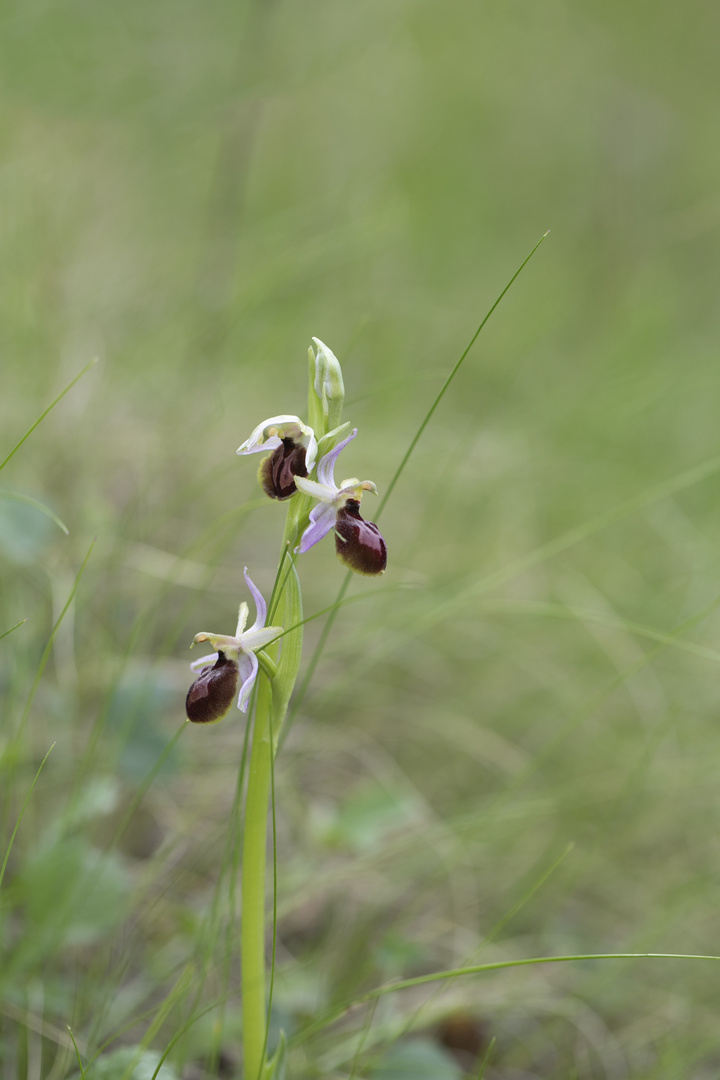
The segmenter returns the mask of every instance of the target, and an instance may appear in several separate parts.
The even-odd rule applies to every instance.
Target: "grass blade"
[[[478,1075],[476,1080],[483,1080],[486,1068],[496,1041],[496,1037],[493,1036],[489,1044],[486,1052],[483,1058]]]
[[[375,517],[378,518],[390,497],[414,450],[439,404],[486,324],[522,271],[548,235],[547,231],[537,242],[505,286],[483,318],[466,347],[452,369],[416,432],[406,452],[396,470],[381,501]]]
[[[40,660],[20,722],[16,735],[18,739],[26,722],[38,687],[51,653],[55,637],[62,622],[73,600],[83,574],[85,570],[96,541],[95,537],[90,545],[86,555],[76,576],[68,598],[53,628]]]
[[[66,535],[69,535],[69,530],[58,516],[43,503],[31,497],[17,492],[7,491],[1,491],[0,498],[9,499],[31,507],[44,515],[54,522]]]
[[[78,1046],[71,1028],[68,1025],[68,1030],[77,1058],[80,1071],[80,1076],[82,1080],[86,1077],[86,1072],[83,1065],[81,1055]]]
[[[23,619],[13,626],[7,630],[0,634],[0,640],[12,633],[26,622],[29,621],[27,619]]]
[[[50,754],[56,744],[54,741],[42,761],[36,773],[25,799],[8,844],[2,865],[0,868],[0,888],[2,887],[2,883],[10,855],[19,827],[33,791],[42,770]]]
[[[98,361],[95,357],[80,371],[41,414],[26,432],[10,452],[0,465],[0,472],[23,444],[49,413],[60,401],[75,385]]]
[[[379,518],[406,466],[415,448],[434,413],[481,332],[500,303],[522,271],[548,235],[547,231],[534,246],[502,290],[481,321],[467,345],[453,367],[417,430],[397,468],[380,503],[375,519]],[[348,571],[341,585],[336,598],[334,609],[330,614],[311,657],[307,669],[297,693],[292,713],[288,717],[286,727],[289,728],[297,713],[301,707],[334,623],[339,605],[346,593],[352,577],[352,571]]]
[[[720,961],[720,956],[703,954],[645,953],[615,952],[536,957],[492,962],[446,970],[386,984],[348,1001],[329,1012],[324,1016],[299,1032],[292,1041],[292,1045],[299,1045],[349,1011],[353,1007],[399,991],[434,982],[493,971],[541,964],[622,959],[648,959],[703,960]]]

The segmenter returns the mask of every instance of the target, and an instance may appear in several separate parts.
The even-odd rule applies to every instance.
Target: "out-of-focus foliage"
[[[307,344],[318,334],[343,361],[348,418],[361,429],[345,465],[384,489],[446,375],[488,307],[542,232],[553,231],[493,317],[431,422],[382,518],[391,559],[382,584],[354,581],[352,592],[373,594],[343,609],[280,756],[276,779],[279,868],[277,973],[271,1047],[288,1031],[288,1078],[475,1074],[493,1037],[486,1078],[717,1076],[717,970],[712,964],[636,960],[507,971],[389,996],[305,1041],[300,1032],[319,1016],[381,982],[480,960],[591,951],[717,952],[717,878],[720,541],[718,405],[720,154],[717,123],[719,7],[704,0],[671,4],[404,0],[355,4],[278,0],[110,4],[53,0],[0,10],[0,438],[1,461],[44,408],[94,355],[101,361],[59,403],[1,472],[0,487],[46,504],[71,530],[68,538],[34,506],[0,497],[0,632],[29,619],[0,643],[0,861],[40,761],[56,741],[19,828],[0,895],[0,1073],[60,1080],[78,1070],[69,1024],[83,1059],[161,1051],[185,1028],[165,1067],[185,1079],[239,1075],[234,797],[244,731],[240,715],[211,730],[187,730],[158,763],[183,720],[189,642],[199,629],[233,623],[245,564],[264,591],[273,581],[283,513],[258,494],[254,466],[233,453],[263,416],[304,411]],[[329,540],[301,560],[305,614],[332,603],[343,576]],[[305,641],[312,651],[322,622],[310,622]]]

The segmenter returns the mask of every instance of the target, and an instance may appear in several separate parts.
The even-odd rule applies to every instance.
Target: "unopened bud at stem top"
[[[319,436],[339,426],[341,421],[345,392],[341,366],[336,356],[320,339],[313,337],[314,347],[309,350],[311,385],[309,389],[309,402],[311,423],[316,419],[315,426]],[[318,421],[322,415],[322,427]]]

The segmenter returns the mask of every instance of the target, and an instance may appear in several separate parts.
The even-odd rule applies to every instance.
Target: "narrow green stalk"
[[[295,564],[294,554],[298,539],[308,522],[313,499],[299,492],[289,501],[276,577],[268,606],[268,625],[283,624],[283,645],[277,639],[256,653],[260,665],[244,818],[241,895],[242,1005],[244,1068],[244,1080],[260,1080],[279,1065],[278,1057],[267,1069],[267,1034],[269,1026],[274,974],[277,903],[277,869],[275,844],[274,757],[301,661],[303,616],[301,591]],[[316,341],[317,351],[309,350],[308,416],[317,439],[321,439],[340,422],[344,390],[339,363],[327,347]],[[273,943],[270,979],[270,999],[266,1003],[265,932],[265,899],[268,814],[271,792],[273,819]],[[283,1057],[283,1036],[276,1054]]]
[[[548,235],[549,229],[537,242],[510,279],[483,318],[463,352],[452,369],[413,437],[407,450],[390,481],[381,500],[380,505],[375,515],[376,520],[379,518],[413,452],[435,411],[477,339],[492,315],[525,267]]]
[[[266,999],[265,910],[268,810],[273,779],[273,681],[278,671],[276,663],[279,645],[271,644],[258,657],[260,664],[252,746],[250,757],[244,822],[241,897],[242,901],[241,930],[242,972],[241,976],[244,1060],[244,1075],[247,1080],[260,1080],[265,1063],[267,1044],[268,1009]],[[300,517],[305,505],[296,497],[289,505],[282,543],[279,567],[269,607],[269,618],[273,619],[276,611],[285,612],[285,591],[289,573],[293,573],[290,555],[297,541]]]
[[[28,619],[23,619],[12,627],[0,634],[0,640],[10,634],[24,624]]]
[[[483,329],[500,303],[547,236],[547,231],[537,242],[507,283],[485,315],[465,348],[453,367],[420,424],[382,497],[379,507],[375,514],[375,522],[379,519],[417,444],[422,436],[434,413]],[[339,588],[335,603],[316,646],[297,694],[294,707],[288,721],[287,731],[301,707],[338,613],[340,604],[346,593],[353,575],[349,570]],[[311,361],[311,385],[313,374],[313,370]],[[310,398],[311,403],[313,399],[312,392]]]
[[[265,887],[268,809],[271,780],[272,756],[270,725],[272,694],[270,681],[261,670],[258,677],[258,689],[245,811],[241,894],[242,898],[242,913],[241,917],[243,1045],[246,1080],[257,1080],[261,1075],[264,1055],[266,1022],[265,979]]]
[[[59,628],[75,596],[82,576],[86,568],[96,542],[97,536],[92,540],[85,557],[75,577],[72,588],[65,604],[53,627],[49,638],[42,655],[17,729],[14,735],[15,744],[18,744],[28,718],[35,696],[46,666],[52,652],[53,644]]]
[[[351,1008],[406,989],[438,981],[455,979],[459,977],[512,968],[544,964],[587,961],[599,961],[621,959],[658,959],[720,961],[720,956],[711,954],[642,953],[615,952],[601,954],[595,953],[523,958],[499,961],[462,967],[410,978],[381,986],[335,1007],[324,1016],[297,1033],[292,1040],[292,1046],[300,1045],[347,1013]]]
[[[1,887],[7,865],[17,832],[19,828],[24,814],[29,801],[41,772],[48,758],[56,743],[53,742],[43,759],[35,775],[22,807],[9,841],[0,871],[0,887]]]
[[[37,427],[48,414],[59,402],[75,385],[98,361],[94,358],[70,381],[60,393],[40,415],[0,464],[0,472]]]

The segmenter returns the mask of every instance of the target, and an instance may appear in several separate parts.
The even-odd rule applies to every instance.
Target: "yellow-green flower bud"
[[[333,352],[318,338],[313,337],[314,347],[309,350],[311,385],[309,393],[311,417],[317,416],[318,421],[322,415],[322,427],[315,426],[318,437],[339,426],[341,421],[345,392],[341,366]]]

